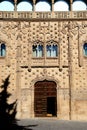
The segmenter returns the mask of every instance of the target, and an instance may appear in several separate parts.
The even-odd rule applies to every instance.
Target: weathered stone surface
[[[0,85],[4,79],[10,74],[10,79],[9,92],[10,90],[12,94],[11,99],[11,101],[17,99],[18,99],[17,118],[30,118],[35,116],[34,113],[34,87],[36,82],[41,81],[47,80],[48,81],[54,81],[57,85],[56,89],[57,93],[57,118],[60,119],[64,119],[83,120],[87,120],[87,58],[83,53],[83,46],[86,41],[87,43],[87,33],[86,35],[87,29],[87,21],[82,19],[79,22],[78,18],[77,20],[60,20],[56,19],[52,21],[47,18],[45,22],[41,20],[37,21],[30,19],[32,20],[14,20],[14,19],[11,21],[7,19],[5,20],[0,20],[0,44],[5,42],[6,48],[6,56],[4,57],[0,57]],[[32,53],[32,46],[37,43],[38,45],[38,41],[42,42],[44,47],[49,43],[47,42],[52,41],[52,40],[56,42],[58,46],[58,57],[52,58],[54,57],[48,58],[46,56],[46,49],[44,49],[44,56],[40,58],[33,58]]]

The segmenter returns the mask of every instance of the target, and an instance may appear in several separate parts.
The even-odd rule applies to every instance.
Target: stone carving
[[[83,103],[87,108],[86,104],[87,104],[86,98],[87,99],[86,93],[87,89],[87,79],[86,81],[87,73],[87,57],[84,57],[82,53],[78,53],[81,52],[82,46],[87,39],[86,33],[87,31],[87,22],[84,18],[84,20],[74,20],[69,19],[64,21],[60,19],[59,22],[55,14],[49,17],[56,17],[56,19],[52,19],[48,20],[48,17],[46,12],[44,16],[42,11],[42,14],[39,14],[40,20],[35,19],[36,15],[33,19],[29,19],[25,20],[25,18],[19,21],[12,19],[8,21],[5,21],[1,20],[0,23],[0,41],[2,41],[6,42],[7,50],[6,57],[0,57],[0,76],[1,74],[0,80],[0,84],[7,74],[11,74],[11,78],[12,76],[14,77],[10,79],[11,84],[15,83],[12,87],[15,87],[17,92],[14,97],[18,96],[18,100],[23,100],[22,104],[18,108],[21,114],[20,113],[20,118],[25,116],[24,115],[21,110],[21,108],[24,109],[23,107],[23,103],[26,102],[25,107],[24,105],[26,112],[25,110],[26,116],[27,112],[32,113],[27,116],[29,117],[34,117],[34,86],[37,81],[45,81],[43,80],[54,81],[57,85],[57,104],[58,110],[57,108],[58,118],[60,118],[61,117],[65,119],[69,119],[69,117],[67,113],[71,112],[69,107],[73,106],[71,110],[75,110],[75,103],[77,101],[80,107],[79,110],[82,111],[83,109]],[[44,56],[46,57],[34,58],[32,56],[32,44],[38,44],[33,42],[39,41],[46,46],[47,42],[50,41],[49,44],[54,44],[51,42],[55,42],[58,44],[59,48],[58,57],[51,57],[51,58]],[[87,110],[85,109],[84,108],[84,113],[79,113],[79,116],[83,118],[87,118]],[[73,119],[77,119],[78,115],[77,115],[76,111],[70,113],[73,118]],[[19,16],[20,18],[25,17],[21,12],[20,11]],[[61,13],[60,12],[61,18],[64,18],[64,13],[65,12]],[[45,21],[41,21],[43,17]],[[84,65],[80,63],[83,61]],[[8,60],[8,63],[4,62]],[[46,49],[44,53],[46,54]],[[8,91],[12,90],[12,88]],[[27,106],[32,105],[29,107]],[[81,67],[78,66],[81,65]],[[26,18],[28,17],[27,15]],[[78,94],[76,93],[79,92]]]

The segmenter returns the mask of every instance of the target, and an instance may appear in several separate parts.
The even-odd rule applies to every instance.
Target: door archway
[[[56,117],[57,115],[57,91],[56,87],[57,87],[56,83],[53,81],[49,81],[45,80],[43,81],[39,81],[35,83],[34,88],[34,109],[35,117],[48,117],[48,116],[52,117]]]

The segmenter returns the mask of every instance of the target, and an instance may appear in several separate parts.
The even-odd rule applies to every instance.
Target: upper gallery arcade
[[[83,11],[84,9],[84,12],[87,8],[87,0],[0,0],[0,11]]]

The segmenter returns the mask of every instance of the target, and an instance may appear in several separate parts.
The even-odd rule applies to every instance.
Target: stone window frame
[[[84,45],[87,44],[87,41],[84,41],[82,48],[83,46],[83,56],[86,57],[87,57],[87,54],[85,54],[84,49]]]
[[[0,57],[4,57],[2,58],[6,57],[6,43],[2,41],[0,41]],[[3,46],[4,44],[4,48]]]
[[[59,47],[58,42],[53,40],[50,40],[46,42],[46,58],[57,58],[59,54]],[[50,54],[50,56],[47,56],[47,46],[51,46],[52,47],[50,51],[51,51]],[[56,45],[56,49],[57,50],[52,50],[54,45],[55,47]],[[53,53],[55,53],[56,54],[51,54],[54,52],[52,51],[57,51]]]
[[[58,45],[58,42],[54,40],[49,40],[49,41],[47,41],[45,43],[39,40],[36,40],[36,41],[32,42],[32,56],[33,58],[45,58],[48,59],[48,58],[58,58],[59,55],[59,45]],[[47,56],[47,45],[55,46],[56,44],[57,50],[56,50],[56,54],[54,56]],[[39,46],[39,45],[42,45],[43,48],[42,50],[42,55],[41,56],[38,56],[35,54],[35,57],[33,52],[33,46]],[[36,52],[35,53],[36,53]]]
[[[34,41],[32,45],[32,56],[34,58],[43,58],[44,56],[44,46],[42,41],[36,40],[38,41]],[[36,49],[39,49],[37,50],[35,50],[35,55],[34,52],[33,48],[34,50],[34,48],[33,47],[36,46]],[[42,48],[43,49],[40,49],[40,45]]]

